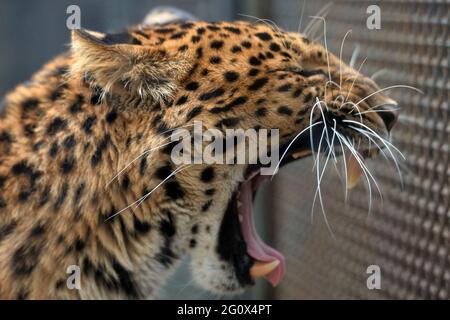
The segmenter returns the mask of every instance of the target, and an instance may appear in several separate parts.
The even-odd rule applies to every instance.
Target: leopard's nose
[[[385,124],[386,127],[389,132],[398,120],[398,104],[394,102],[391,103],[381,105],[376,108],[375,109],[377,113],[381,118]]]

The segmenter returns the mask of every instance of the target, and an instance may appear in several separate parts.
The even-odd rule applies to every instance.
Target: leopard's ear
[[[177,84],[186,74],[190,65],[188,57],[177,54],[173,55],[157,48],[141,45],[129,33],[110,35],[84,30],[74,30],[72,34],[72,46],[73,63],[71,72],[84,75],[103,90],[104,94],[113,93],[132,95],[144,100],[150,99],[158,102],[169,98],[177,88]]]

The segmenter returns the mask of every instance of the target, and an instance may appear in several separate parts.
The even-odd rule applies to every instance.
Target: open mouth
[[[253,202],[257,192],[262,183],[269,177],[260,174],[261,166],[255,165],[250,165],[247,169],[245,181],[241,183],[235,194],[230,201],[238,202],[231,207],[235,210],[234,214],[238,216],[241,234],[246,243],[248,256],[253,260],[251,266],[247,271],[252,279],[264,278],[274,286],[277,286],[281,281],[285,272],[285,259],[282,253],[264,242],[258,234],[256,230],[253,212]],[[288,152],[282,162],[281,166],[310,156],[314,152],[318,152],[319,140],[315,137],[319,137],[323,127],[317,126],[313,133],[312,146],[311,145],[311,136],[307,134],[300,138],[291,145]],[[361,178],[363,170],[360,162],[375,155],[374,150],[360,150],[356,156],[350,152],[347,162],[347,172],[348,188],[353,188]],[[339,154],[338,144],[334,153]],[[287,146],[283,146],[280,151],[284,152]],[[322,148],[321,152],[325,152]]]

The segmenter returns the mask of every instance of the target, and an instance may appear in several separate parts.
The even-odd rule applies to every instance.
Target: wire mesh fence
[[[345,32],[352,30],[344,46],[343,56],[348,62],[357,44],[361,48],[356,67],[367,57],[361,71],[366,75],[375,75],[380,87],[400,84],[413,86],[425,91],[423,95],[402,89],[392,90],[390,95],[398,101],[402,109],[400,119],[393,133],[393,141],[406,157],[402,170],[404,183],[403,189],[392,165],[380,158],[368,163],[382,190],[383,200],[374,194],[372,211],[369,216],[367,191],[362,185],[351,192],[346,205],[344,201],[343,188],[338,176],[330,171],[326,180],[322,182],[326,214],[335,235],[334,239],[326,228],[321,210],[316,206],[312,224],[310,212],[316,184],[315,176],[311,172],[312,160],[292,166],[283,172],[277,182],[273,201],[275,245],[287,256],[287,278],[274,294],[278,298],[373,298],[450,298],[450,245],[449,145],[450,141],[449,104],[450,83],[449,78],[449,38],[450,1],[382,1],[338,0],[328,9],[326,35],[330,50],[338,55]],[[296,31],[299,25],[301,1],[272,2],[272,18],[283,26]],[[368,17],[367,6],[377,4],[381,10],[381,30],[370,30],[365,26]],[[379,265],[381,274],[381,290],[369,290],[366,283],[369,276],[366,269],[371,265]],[[307,1],[302,26],[309,22],[309,17],[328,5],[329,1]],[[319,25],[314,36],[323,40],[323,24]]]

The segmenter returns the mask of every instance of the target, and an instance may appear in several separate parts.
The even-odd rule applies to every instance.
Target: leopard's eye
[[[301,68],[297,67],[290,67],[286,69],[283,71],[292,72],[297,74],[301,74],[303,70]]]

